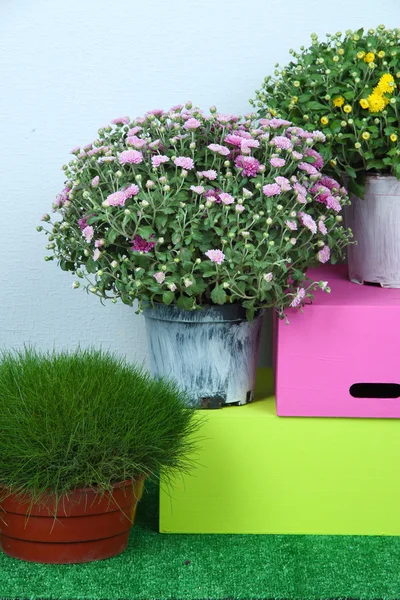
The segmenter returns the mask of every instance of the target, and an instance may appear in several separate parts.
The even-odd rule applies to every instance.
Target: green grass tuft
[[[9,493],[28,494],[36,502],[41,500],[44,494],[51,492],[59,496],[77,488],[96,487],[103,493],[115,483],[142,475],[155,479],[160,472],[167,473],[190,468],[189,456],[195,443],[193,436],[199,425],[193,419],[194,411],[185,406],[185,395],[170,382],[153,378],[141,368],[128,364],[125,360],[105,352],[96,350],[82,350],[58,353],[42,353],[30,348],[18,352],[4,352],[0,357],[0,482],[4,495]]]

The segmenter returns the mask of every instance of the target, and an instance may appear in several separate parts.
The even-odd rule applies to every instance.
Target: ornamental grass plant
[[[188,102],[166,111],[153,110],[138,118],[121,117],[101,129],[94,143],[72,150],[74,157],[64,168],[67,179],[65,187],[53,205],[54,218],[44,214],[42,228],[49,237],[47,261],[56,258],[61,268],[78,275],[73,287],[82,285],[101,299],[121,300],[129,306],[138,300],[140,312],[147,303],[159,302],[189,310],[228,303],[241,303],[250,319],[258,308],[275,307],[282,314],[286,306],[302,307],[318,284],[329,291],[327,282],[315,282],[306,277],[308,266],[339,259],[351,235],[342,226],[341,210],[348,200],[345,190],[334,179],[322,178],[323,159],[312,147],[325,142],[325,135],[317,130],[311,134],[285,120],[273,119],[255,120],[255,113],[243,117],[220,114],[212,107],[208,115]]]
[[[32,349],[16,352],[4,352],[0,359],[0,486],[2,499],[11,493],[25,495],[33,502],[38,502],[49,493],[59,497],[75,489],[93,487],[101,494],[112,490],[113,484],[139,477],[154,478],[161,472],[165,475],[190,468],[189,456],[196,445],[193,435],[198,427],[198,420],[193,421],[194,411],[184,406],[185,396],[171,382],[153,378],[140,368],[130,365],[123,359],[99,350],[78,350],[73,352],[41,353]]]
[[[274,76],[266,77],[261,88],[256,91],[256,99],[250,102],[258,109],[261,118],[269,112],[290,120],[310,131],[322,130],[329,142],[320,148],[329,171],[349,179],[349,189],[362,198],[366,173],[391,174],[400,179],[400,152],[398,143],[400,123],[400,29],[386,29],[383,24],[374,29],[340,32],[327,36],[326,41],[320,41],[315,33],[311,35],[311,47],[301,47],[299,52],[290,49],[292,59],[289,64],[282,68],[275,64]]]

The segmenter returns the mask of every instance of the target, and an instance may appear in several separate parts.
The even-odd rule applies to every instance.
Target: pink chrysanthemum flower
[[[157,109],[152,109],[148,111],[147,111],[146,115],[162,116],[164,114],[164,110],[163,109],[155,108]]]
[[[243,138],[241,144],[241,152],[244,154],[249,154],[251,150],[251,148],[257,148],[260,146],[260,142],[258,140],[254,139],[249,139]]]
[[[327,206],[332,209],[336,212],[338,213],[339,212],[342,210],[342,207],[339,200],[335,197],[333,196],[329,196],[327,199]]]
[[[307,195],[307,189],[302,185],[296,182],[293,187],[296,192],[305,196]]]
[[[286,177],[278,176],[276,178],[275,176],[275,181],[279,186],[282,191],[290,191],[292,188],[289,181]]]
[[[121,191],[116,191],[118,192],[113,193],[108,196],[104,202],[105,207],[106,206],[124,206],[126,198],[125,193]]]
[[[271,282],[273,278],[273,275],[270,271],[269,273],[265,273],[263,276],[263,279],[267,282]]]
[[[154,149],[159,149],[163,150],[163,146],[160,139],[157,139],[150,143],[149,144],[149,148]]]
[[[305,155],[308,156],[315,158],[315,162],[311,164],[319,171],[321,170],[324,164],[322,157],[317,151],[311,148],[306,148],[304,152]]]
[[[285,223],[289,229],[293,231],[297,230],[297,223],[294,221],[286,220]]]
[[[92,180],[91,182],[91,186],[94,187],[98,186],[100,180],[99,176],[95,176]]]
[[[276,157],[272,157],[269,162],[270,162],[271,165],[276,168],[280,168],[284,166],[285,166],[286,162],[283,158]]]
[[[184,107],[183,105],[179,104],[178,105],[174,105],[174,106],[170,108],[170,111],[177,112],[181,111]]]
[[[283,119],[275,118],[271,118],[273,119],[260,119],[260,124],[265,127],[270,127],[273,129],[278,129],[279,127],[292,125],[291,124],[291,122]]]
[[[234,197],[227,193],[225,193],[224,192],[219,194],[219,197],[223,204],[228,205],[234,203]]]
[[[223,156],[226,156],[230,154],[230,149],[225,146],[224,146],[217,144],[212,143],[207,146],[210,150],[219,154]]]
[[[128,116],[124,116],[126,117],[119,117],[112,120],[111,123],[114,124],[119,125],[128,124],[130,120]]]
[[[168,157],[164,155],[156,155],[151,158],[152,166],[154,167],[158,167],[162,164],[167,162],[170,160],[169,157]]]
[[[336,180],[325,175],[323,175],[318,183],[324,186],[330,190],[332,190],[336,188],[338,190],[340,189],[340,185]]]
[[[94,234],[94,230],[92,226],[88,225],[82,230],[82,233],[88,242],[91,242],[92,239]]]
[[[205,254],[211,261],[219,265],[223,262],[225,258],[225,254],[220,250],[216,249],[218,250],[208,250]]]
[[[104,157],[100,157],[97,161],[99,164],[111,162],[115,161],[115,157],[111,156],[108,156]]]
[[[72,154],[78,154],[80,151],[80,147],[75,147],[69,152]]]
[[[295,150],[294,150],[291,155],[295,160],[302,160],[304,157],[304,155],[300,153]]]
[[[187,130],[194,130],[201,126],[201,122],[195,118],[191,117],[193,118],[190,118],[184,123],[183,128]]]
[[[317,225],[312,217],[308,214],[303,212],[298,212],[298,216],[302,225],[307,228],[314,234],[317,232]]]
[[[205,198],[218,204],[222,202],[219,196],[222,192],[223,191],[217,188],[218,189],[207,189],[204,194]]]
[[[318,253],[317,255],[319,262],[324,263],[325,263],[329,260],[330,256],[330,249],[329,247],[325,245]]]
[[[297,292],[292,301],[290,304],[291,307],[296,308],[300,306],[306,294],[306,292],[304,288],[298,288]]]
[[[124,151],[119,154],[119,160],[120,164],[139,164],[143,161],[143,157],[142,153],[136,150],[126,150],[128,151]]]
[[[245,209],[245,207],[241,204],[236,204],[235,207],[235,211],[238,213],[242,213]]]
[[[243,156],[241,155],[236,157],[235,162],[236,167],[243,169],[242,174],[246,177],[255,177],[259,171],[260,165],[259,161],[253,157]]]
[[[229,114],[224,114],[218,113],[217,116],[218,121],[221,123],[226,124],[236,122],[239,120],[239,117],[235,115]]]
[[[281,136],[277,136],[273,138],[272,138],[270,142],[270,144],[277,147],[278,148],[282,149],[287,150],[292,148],[292,142],[287,137]]]
[[[143,128],[139,126],[136,126],[128,130],[127,136],[130,137],[134,136],[141,131],[142,131]]]
[[[83,217],[78,220],[78,224],[82,232],[87,226],[89,224],[87,223],[89,216],[89,215]]]
[[[96,147],[89,151],[88,151],[87,155],[89,156],[93,156],[101,153],[105,151],[105,149],[102,145],[102,147]]]
[[[190,188],[190,190],[198,194],[200,194],[204,193],[205,188],[202,186],[193,186],[193,184]]]
[[[139,194],[140,189],[139,189],[138,185],[134,184],[131,184],[131,185],[125,188],[122,192],[124,195],[125,199],[128,199]]]
[[[318,182],[317,184],[313,185],[310,189],[310,191],[316,201],[325,204],[327,204],[328,198],[329,198],[331,194],[331,190],[327,187],[323,185]]]
[[[319,173],[319,172],[314,166],[310,164],[305,162],[301,162],[300,164],[299,162],[298,168],[306,172],[306,173],[311,176],[320,174]]]
[[[100,258],[101,254],[101,251],[97,248],[96,248],[93,254],[93,260],[96,261]]]
[[[141,235],[136,235],[132,241],[132,245],[131,250],[133,251],[137,251],[147,253],[152,249],[155,247],[155,242],[149,241],[147,241],[140,236]]]
[[[208,171],[203,171],[202,174],[205,177],[210,180],[215,180],[217,177],[217,172],[214,170],[206,170]]]
[[[95,241],[95,247],[98,248],[102,247],[103,246],[105,242],[104,239],[99,239]]]
[[[88,151],[92,149],[92,145],[91,143],[86,145],[83,148],[83,150]]]
[[[182,157],[178,157],[173,161],[175,165],[182,168],[186,170],[190,170],[194,168],[194,163],[192,158],[188,157],[180,156]]]
[[[237,147],[240,147],[243,140],[244,139],[240,136],[233,134],[228,134],[224,139],[225,143],[233,145]]]
[[[147,145],[147,141],[136,136],[129,136],[126,141],[127,145],[131,145],[137,149],[140,149]]]
[[[312,136],[315,141],[324,143],[326,140],[326,136],[321,131],[317,130],[315,130],[312,134]]]
[[[278,195],[281,193],[281,189],[279,185],[275,183],[273,184],[268,184],[262,187],[265,196],[269,197],[273,196]]]
[[[157,283],[161,284],[164,282],[165,278],[165,273],[161,271],[156,273],[153,276],[157,282]]]
[[[318,228],[321,234],[326,235],[327,233],[327,229],[325,225],[323,220],[320,220],[318,223]]]

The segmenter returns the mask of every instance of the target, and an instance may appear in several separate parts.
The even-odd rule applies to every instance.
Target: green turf
[[[82,565],[36,565],[0,556],[0,598],[59,599],[127,599],[131,600],[172,599],[238,599],[261,598],[319,599],[334,598],[390,599],[400,598],[400,538],[327,536],[195,535],[161,535],[157,533],[158,506],[156,489],[151,487],[143,498],[128,550],[120,556],[104,561]]]

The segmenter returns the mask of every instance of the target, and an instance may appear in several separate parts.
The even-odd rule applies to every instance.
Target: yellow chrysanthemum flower
[[[333,103],[335,107],[341,107],[344,103],[345,101],[343,96],[340,96],[333,99]]]
[[[367,99],[362,99],[359,101],[362,108],[364,109],[368,109],[369,107],[369,103]]]
[[[389,73],[383,74],[379,81],[377,87],[380,93],[382,94],[386,93],[391,95],[394,91],[396,86],[394,79],[394,77]]]
[[[291,103],[296,103],[298,102],[298,98],[297,96],[293,96],[291,101],[293,102]]]
[[[398,138],[399,137],[395,134],[391,134],[390,136],[390,140],[393,142],[396,142]]]
[[[370,137],[370,133],[368,132],[364,132],[362,133],[362,137],[364,140],[368,140]]]
[[[380,94],[375,91],[373,91],[368,97],[369,111],[372,112],[380,112],[384,109],[386,105],[385,102],[385,98]]]
[[[329,122],[329,121],[328,117],[324,116],[320,118],[320,120],[323,125],[327,125]]]
[[[364,60],[365,62],[369,63],[373,62],[375,58],[375,54],[371,52],[369,52],[365,55]]]
[[[363,51],[361,51],[357,53],[357,58],[362,59],[365,57],[365,52]]]
[[[347,104],[343,107],[343,111],[346,113],[348,113],[352,112],[352,107],[348,104]]]

